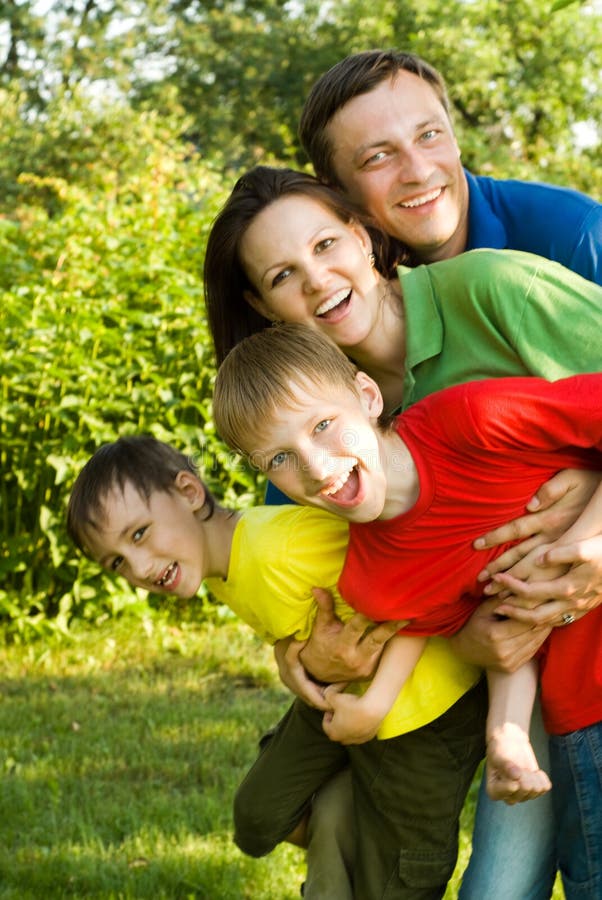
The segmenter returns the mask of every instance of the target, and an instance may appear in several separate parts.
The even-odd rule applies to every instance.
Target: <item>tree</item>
[[[109,95],[166,117],[188,119],[181,127],[207,160],[232,171],[262,159],[306,164],[296,137],[298,117],[306,94],[317,76],[350,52],[377,46],[395,46],[419,53],[439,68],[447,79],[466,164],[474,170],[570,183],[595,195],[601,188],[602,175],[597,164],[602,116],[602,21],[598,1],[557,0],[555,13],[549,0],[448,0],[443,11],[436,0],[343,0],[326,4],[313,0],[170,0],[55,0],[45,20],[43,37],[31,3],[14,4],[4,3],[9,15],[9,47],[0,79],[18,81],[29,97],[51,98],[60,89],[64,96],[87,89],[92,100]]]

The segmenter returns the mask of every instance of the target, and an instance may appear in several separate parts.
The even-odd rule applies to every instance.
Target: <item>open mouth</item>
[[[399,203],[400,206],[405,209],[414,209],[422,207],[437,200],[442,195],[444,188],[440,187],[413,199]]]
[[[316,308],[314,315],[327,321],[338,317],[345,311],[349,304],[351,297],[351,288],[339,291],[323,302]]]
[[[339,476],[329,485],[321,490],[320,493],[325,499],[338,505],[347,507],[356,505],[361,499],[361,489],[359,470],[357,463],[355,466]]]
[[[179,571],[179,567],[177,562],[174,562],[169,565],[160,578],[155,581],[156,585],[167,590],[171,589],[174,585],[177,579]]]

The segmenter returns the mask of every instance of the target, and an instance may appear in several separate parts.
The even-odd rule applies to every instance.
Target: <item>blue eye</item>
[[[368,166],[373,163],[377,163],[383,160],[386,155],[386,151],[378,151],[364,161],[363,166]]]
[[[316,425],[315,430],[318,433],[322,432],[327,429],[330,424],[332,420],[328,419],[325,419],[320,422]]]
[[[280,452],[275,455],[270,461],[269,467],[272,469],[277,468],[284,464],[287,458],[288,454],[285,452]]]

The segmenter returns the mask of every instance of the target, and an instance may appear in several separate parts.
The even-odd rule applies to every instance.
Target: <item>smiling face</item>
[[[103,502],[103,515],[98,527],[86,531],[86,545],[88,553],[107,570],[123,576],[130,584],[152,592],[190,598],[198,592],[208,565],[203,526],[194,513],[202,508],[205,496],[199,481],[188,472],[179,472],[173,491],[153,491],[148,501],[131,483],[126,482],[123,491],[116,485],[109,490]]]
[[[340,386],[334,387],[313,383],[291,384],[291,404],[262,425],[259,434],[249,438],[251,445],[244,448],[253,463],[266,473],[270,480],[296,502],[321,508],[355,522],[370,521],[379,517],[385,508],[387,483],[381,463],[381,445],[375,425],[382,408],[382,399],[376,384],[361,371],[356,377],[356,391]]]
[[[373,216],[383,230],[407,244],[422,262],[430,262],[454,256],[466,249],[467,232],[468,188],[461,164],[459,150],[448,115],[431,85],[411,72],[401,71],[394,78],[383,81],[373,90],[355,97],[337,111],[326,128],[326,135],[333,149],[332,164],[340,183],[351,199]]]
[[[286,196],[272,203],[258,214],[243,236],[240,245],[241,262],[253,287],[253,292],[246,292],[245,297],[254,308],[268,319],[306,324],[326,334],[340,347],[349,348],[356,346],[368,337],[378,319],[379,298],[382,293],[380,277],[370,263],[371,244],[367,232],[357,223],[345,223],[328,208],[310,197],[299,194]]]

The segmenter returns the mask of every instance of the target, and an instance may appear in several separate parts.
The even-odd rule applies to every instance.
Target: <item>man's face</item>
[[[374,382],[361,372],[356,378],[358,394],[349,388],[338,387],[326,389],[318,384],[292,384],[292,402],[289,408],[279,409],[278,416],[262,425],[259,435],[253,437],[254,446],[245,448],[252,462],[265,472],[272,483],[298,503],[321,508],[354,522],[370,521],[382,515],[386,500],[386,478],[381,465],[381,450],[374,424],[382,408],[380,393]]]
[[[460,152],[447,113],[430,84],[412,73],[401,71],[393,78],[382,82],[370,92],[357,96],[337,111],[327,126],[326,135],[333,149],[332,162],[339,182],[350,197],[372,215],[383,230],[407,244],[421,261],[430,262],[454,256],[465,250],[467,235],[468,188],[460,160]]]
[[[202,528],[194,512],[202,507],[203,495],[198,492],[196,479],[186,473],[182,480],[190,483],[169,491],[154,491],[147,501],[131,483],[126,483],[123,491],[117,486],[112,487],[106,495],[103,505],[103,516],[98,529],[89,529],[86,541],[90,555],[106,569],[122,576],[132,585],[152,592],[188,598],[196,594],[205,575],[206,553]]]

